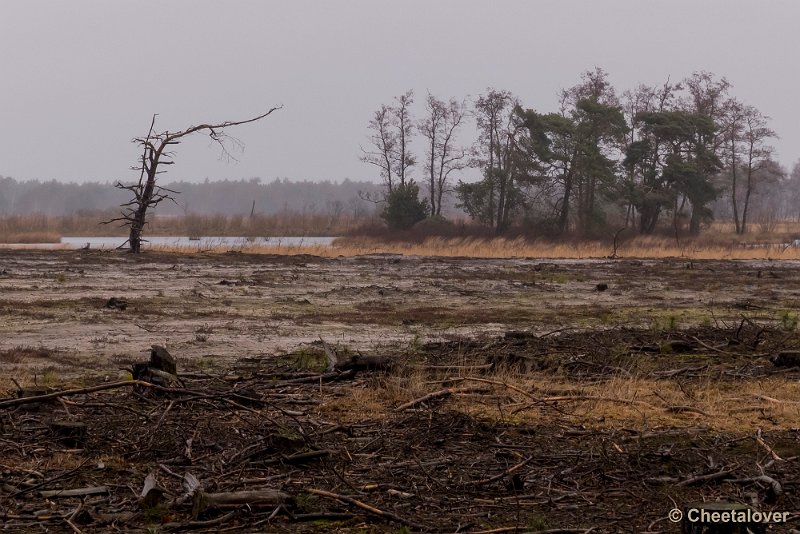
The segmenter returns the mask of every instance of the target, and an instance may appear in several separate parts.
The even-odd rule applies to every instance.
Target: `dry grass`
[[[721,381],[710,377],[689,383],[669,380],[621,376],[608,380],[586,383],[546,374],[521,375],[503,374],[483,375],[465,372],[446,380],[434,380],[426,373],[416,370],[404,375],[372,380],[366,388],[352,388],[344,395],[330,399],[319,407],[321,412],[338,420],[362,417],[365,412],[377,419],[387,418],[402,404],[449,386],[484,385],[491,389],[490,394],[468,394],[432,401],[431,406],[444,402],[447,407],[487,420],[531,424],[543,423],[554,420],[569,421],[596,429],[622,428],[640,431],[668,427],[701,426],[721,431],[754,432],[758,429],[800,428],[800,383],[779,378],[769,378],[757,381]]]
[[[542,241],[532,241],[521,238],[510,239],[502,238],[429,238],[420,243],[398,242],[385,242],[370,238],[339,238],[330,246],[286,246],[242,245],[234,250],[249,253],[287,255],[307,254],[324,257],[353,256],[385,253],[415,256],[494,258],[592,259],[609,257],[613,250],[609,243],[595,242],[579,242],[557,243]],[[697,240],[678,243],[673,239],[648,236],[633,238],[618,247],[617,257],[624,258],[656,259],[660,258],[711,259],[746,259],[795,260],[800,259],[800,247],[788,247],[781,244],[747,247],[734,243],[724,245],[707,240]],[[198,252],[198,247],[189,246],[183,247],[166,246],[153,248],[160,251],[186,253]],[[220,249],[207,252],[227,252],[231,249]]]
[[[333,215],[314,212],[284,212],[279,214],[246,216],[240,215],[229,216],[221,215],[189,215],[177,217],[155,215],[148,218],[146,234],[150,236],[259,237],[290,236],[330,236],[343,235],[363,223],[376,221],[367,217],[356,218],[348,214]],[[61,236],[127,236],[128,228],[117,223],[101,224],[120,215],[114,210],[102,211],[61,216],[48,216],[40,214],[18,215],[0,217],[0,243],[58,242]]]

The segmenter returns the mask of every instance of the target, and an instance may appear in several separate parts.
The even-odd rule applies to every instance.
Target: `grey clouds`
[[[427,90],[441,98],[474,96],[491,87],[513,91],[526,106],[549,112],[557,107],[557,92],[578,82],[582,72],[597,66],[606,70],[619,93],[640,83],[659,84],[703,69],[728,78],[733,84],[732,94],[768,115],[781,138],[775,143],[781,163],[789,167],[800,155],[800,108],[797,103],[799,75],[795,62],[800,4],[793,1],[700,0],[660,2],[640,0],[552,1],[397,0],[323,1],[225,1],[198,0],[122,2],[78,0],[66,1],[7,1],[0,5],[0,175],[23,179],[82,181],[132,180],[137,151],[129,139],[146,133],[152,113],[159,113],[157,127],[174,130],[205,121],[239,120],[281,104],[284,108],[266,120],[231,132],[247,146],[236,162],[219,161],[219,151],[207,138],[197,137],[181,145],[169,179],[192,180],[259,177],[322,180],[375,180],[374,169],[359,161],[359,145],[366,145],[367,123],[375,109],[408,89],[416,90],[419,114]]]

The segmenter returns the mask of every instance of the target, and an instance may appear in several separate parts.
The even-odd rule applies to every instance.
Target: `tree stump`
[[[112,297],[106,302],[105,308],[116,309],[122,311],[126,310],[128,304],[126,300],[120,298]]]
[[[49,388],[37,386],[32,386],[28,387],[23,387],[17,391],[17,398],[35,397],[45,395],[51,392]],[[52,404],[56,401],[53,399],[40,402],[34,402],[22,405],[18,408],[23,411],[37,411],[46,404]]]
[[[335,364],[334,369],[339,372],[351,371],[355,372],[368,371],[378,372],[385,371],[391,371],[394,366],[394,362],[389,358],[381,356],[369,356],[353,355],[351,359]]]
[[[134,380],[145,381],[158,386],[165,387],[173,387],[180,384],[177,374],[177,368],[176,361],[164,347],[157,345],[152,345],[149,362],[134,363],[132,367],[132,376]],[[144,388],[137,386],[134,389],[137,393],[144,394]]]
[[[173,375],[177,375],[177,370],[176,361],[163,346],[156,345],[152,345],[150,359],[149,367],[160,370]]]
[[[53,436],[58,443],[69,448],[84,448],[86,443],[87,435],[87,428],[84,423],[71,421],[59,421],[50,422],[49,427]]]
[[[800,351],[794,350],[786,350],[778,353],[771,358],[773,364],[778,367],[800,367]]]
[[[742,504],[719,502],[712,502],[708,503],[695,503],[687,505],[683,508],[683,515],[681,525],[683,534],[766,534],[766,524],[752,519],[754,513],[758,513],[750,507]]]

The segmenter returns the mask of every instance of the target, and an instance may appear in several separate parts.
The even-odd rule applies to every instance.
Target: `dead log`
[[[245,505],[249,507],[270,506],[274,506],[286,504],[290,504],[294,501],[289,494],[273,489],[234,492],[214,493],[207,493],[199,490],[194,492],[192,518],[195,519],[206,510],[214,508]]]

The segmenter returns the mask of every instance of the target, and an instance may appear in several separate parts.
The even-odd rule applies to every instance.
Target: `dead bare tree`
[[[220,145],[223,155],[233,159],[226,145],[227,141],[240,145],[239,141],[227,134],[224,129],[258,121],[268,116],[282,107],[273,107],[265,113],[252,118],[239,121],[229,121],[213,124],[204,123],[175,132],[166,131],[158,132],[154,131],[156,115],[153,116],[147,137],[137,137],[132,140],[142,149],[140,164],[132,168],[141,172],[137,183],[127,185],[117,182],[115,187],[129,191],[133,194],[133,199],[122,205],[123,211],[121,216],[105,222],[104,224],[121,221],[123,226],[129,226],[129,237],[123,247],[127,244],[130,252],[136,253],[140,252],[147,211],[167,199],[174,200],[171,195],[177,192],[161,186],[157,184],[157,177],[164,172],[160,167],[173,164],[174,152],[169,148],[180,143],[183,138],[199,132],[206,132],[211,139]]]

